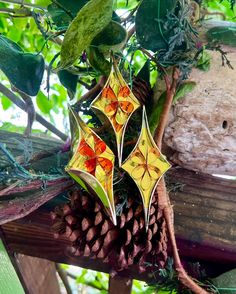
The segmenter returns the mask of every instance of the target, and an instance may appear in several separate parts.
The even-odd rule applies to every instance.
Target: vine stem
[[[157,187],[158,199],[158,205],[163,211],[164,216],[166,223],[172,249],[173,257],[176,271],[177,271],[179,279],[183,285],[189,288],[193,293],[200,294],[205,294],[209,293],[198,285],[186,272],[182,265],[177,246],[174,227],[174,213],[166,187],[164,178],[162,178],[159,183]],[[167,92],[166,99],[163,110],[161,115],[159,124],[156,130],[154,136],[154,140],[161,151],[163,137],[166,125],[168,121],[169,113],[171,108],[177,85],[180,75],[179,69],[175,67],[173,70],[172,79],[172,83],[165,73],[164,77],[166,84],[166,90]]]

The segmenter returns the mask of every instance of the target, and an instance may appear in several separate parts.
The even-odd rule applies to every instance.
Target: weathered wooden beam
[[[204,175],[181,169],[173,169],[169,172],[168,179],[168,188],[172,189],[171,196],[171,200],[174,205],[175,217],[175,225],[177,237],[177,241],[181,256],[185,258],[190,258],[205,263],[218,264],[216,271],[223,270],[223,266],[234,267],[236,262],[236,181],[232,181]],[[92,260],[86,257],[75,257],[70,253],[69,248],[70,242],[63,237],[56,239],[53,238],[53,234],[50,229],[51,221],[48,207],[43,207],[20,220],[9,223],[2,226],[10,251],[47,259],[57,262],[61,262],[110,273],[111,268],[100,260]],[[139,274],[137,268],[133,266],[130,270],[120,273],[124,276],[145,280],[149,279],[148,273],[143,274]],[[51,201],[50,206],[53,207],[56,199]]]
[[[54,263],[46,260],[28,256],[20,254],[17,254],[15,258],[25,284],[28,290],[28,293],[33,294],[43,294],[47,293],[54,294],[61,294],[59,283],[56,274],[56,269]]]

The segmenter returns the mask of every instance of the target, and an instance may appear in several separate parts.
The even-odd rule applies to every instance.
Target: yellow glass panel
[[[103,112],[110,122],[114,130],[117,144],[118,156],[119,165],[121,165],[122,157],[122,152],[124,136],[126,127],[129,119],[135,110],[140,107],[140,103],[134,95],[121,75],[115,63],[105,86],[101,92],[96,99],[92,102],[91,106]]]
[[[86,185],[93,189],[102,202],[109,215],[111,216],[112,221],[116,224],[115,206],[114,202],[113,187],[113,177],[115,157],[111,150],[100,137],[89,128],[71,108],[70,110],[72,117],[72,130],[74,130],[74,134],[72,134],[72,138],[76,138],[76,140],[71,140],[77,146],[72,146],[73,156],[66,167],[66,171],[81,185],[85,187]]]
[[[162,154],[156,145],[149,130],[145,107],[143,107],[143,111],[142,128],[140,136],[136,145],[133,150],[129,156],[121,166],[133,179],[137,186],[139,190],[141,195],[144,208],[145,220],[146,224],[146,228],[148,227],[150,206],[153,195],[158,182],[163,175],[171,166]]]

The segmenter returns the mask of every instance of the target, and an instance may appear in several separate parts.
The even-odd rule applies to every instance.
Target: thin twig
[[[67,293],[68,294],[73,294],[72,290],[69,283],[67,273],[65,270],[63,270],[59,264],[55,264],[55,266],[59,276],[60,276],[61,280],[62,281]]]
[[[6,87],[1,83],[0,84],[0,92],[13,102],[16,105],[24,111],[27,112],[27,106],[22,100]],[[46,128],[56,135],[64,141],[66,141],[68,137],[49,122],[44,119],[41,115],[36,112],[36,114],[35,119],[40,123]]]
[[[96,97],[100,92],[105,84],[107,78],[104,76],[102,76],[96,85],[82,96],[78,101],[79,102],[76,102],[74,106],[78,105],[82,102],[87,100],[88,99],[92,97]]]
[[[47,10],[46,7],[43,7],[36,4],[28,3],[27,3],[22,0],[1,0],[1,2],[12,4],[17,4],[23,6],[35,8],[43,10]]]
[[[24,132],[24,136],[29,137],[31,133],[32,129],[32,126],[35,119],[36,114],[33,102],[30,96],[26,94],[21,91],[20,91],[14,87],[13,88],[14,91],[19,93],[20,97],[21,96],[25,103],[27,108],[27,112],[26,110],[28,117],[27,122],[27,126]]]

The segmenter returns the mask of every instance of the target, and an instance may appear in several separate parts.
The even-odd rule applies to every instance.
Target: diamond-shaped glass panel
[[[102,139],[87,126],[73,110],[71,109],[73,126],[71,128],[74,132],[72,138],[73,148],[73,155],[66,168],[66,171],[86,190],[88,185],[93,190],[101,200],[114,223],[116,224],[116,220],[113,190],[113,176],[115,156],[111,150]]]
[[[139,190],[141,195],[144,208],[146,227],[148,226],[149,218],[149,213],[151,201],[156,187],[160,179],[163,175],[170,167],[170,165],[158,148],[155,143],[150,132],[148,124],[146,115],[145,108],[143,108],[143,112],[142,127],[141,133],[137,143],[133,150],[129,156],[121,166],[130,176],[136,184]]]
[[[109,120],[114,130],[116,136],[118,155],[119,165],[121,165],[122,155],[123,141],[126,127],[129,119],[133,113],[141,105],[137,99],[133,94],[121,75],[116,65],[114,65],[111,72],[107,82],[105,86],[101,92],[96,99],[92,102],[91,107],[98,109],[105,114],[105,115]]]

